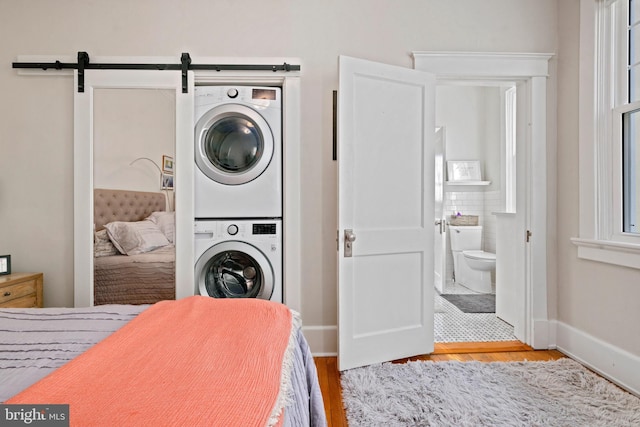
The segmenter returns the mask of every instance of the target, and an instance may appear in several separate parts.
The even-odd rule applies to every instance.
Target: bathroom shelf
[[[447,186],[485,186],[489,185],[492,181],[446,181]]]

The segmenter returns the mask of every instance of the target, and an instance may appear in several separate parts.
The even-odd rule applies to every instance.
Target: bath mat
[[[466,313],[495,313],[495,294],[442,294],[441,296],[453,304],[463,312]]]
[[[416,426],[459,427],[534,427],[600,426],[635,427],[640,425],[640,399],[596,375],[571,359],[565,358],[547,362],[440,362],[420,361],[401,364],[385,363],[345,371],[341,375],[344,402],[349,427],[387,426],[392,427]]]

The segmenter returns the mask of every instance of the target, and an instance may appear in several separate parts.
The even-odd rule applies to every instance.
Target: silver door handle
[[[352,257],[352,243],[356,240],[356,236],[352,229],[345,229],[344,234],[344,256],[347,257]]]

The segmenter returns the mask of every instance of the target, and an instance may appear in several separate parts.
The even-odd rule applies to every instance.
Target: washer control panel
[[[231,236],[237,239],[247,238],[265,240],[270,240],[276,238],[280,235],[280,222],[267,220],[253,221],[239,220],[241,221],[229,220],[216,221],[208,220],[196,220],[194,226],[195,239],[222,240]]]
[[[275,235],[277,231],[276,223],[267,223],[265,224],[253,224],[252,230],[252,234],[257,235],[267,235],[272,234],[270,235]]]

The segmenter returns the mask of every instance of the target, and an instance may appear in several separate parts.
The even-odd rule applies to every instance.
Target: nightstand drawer
[[[36,292],[36,280],[29,280],[20,283],[0,288],[0,305],[10,301],[23,297],[31,295],[35,298]]]
[[[8,275],[0,275],[0,307],[7,308],[14,307],[18,308],[43,307],[43,273],[15,273]]]
[[[19,298],[14,299],[4,303],[0,303],[0,308],[28,308],[37,307],[37,303],[36,294],[34,294],[27,296]]]

